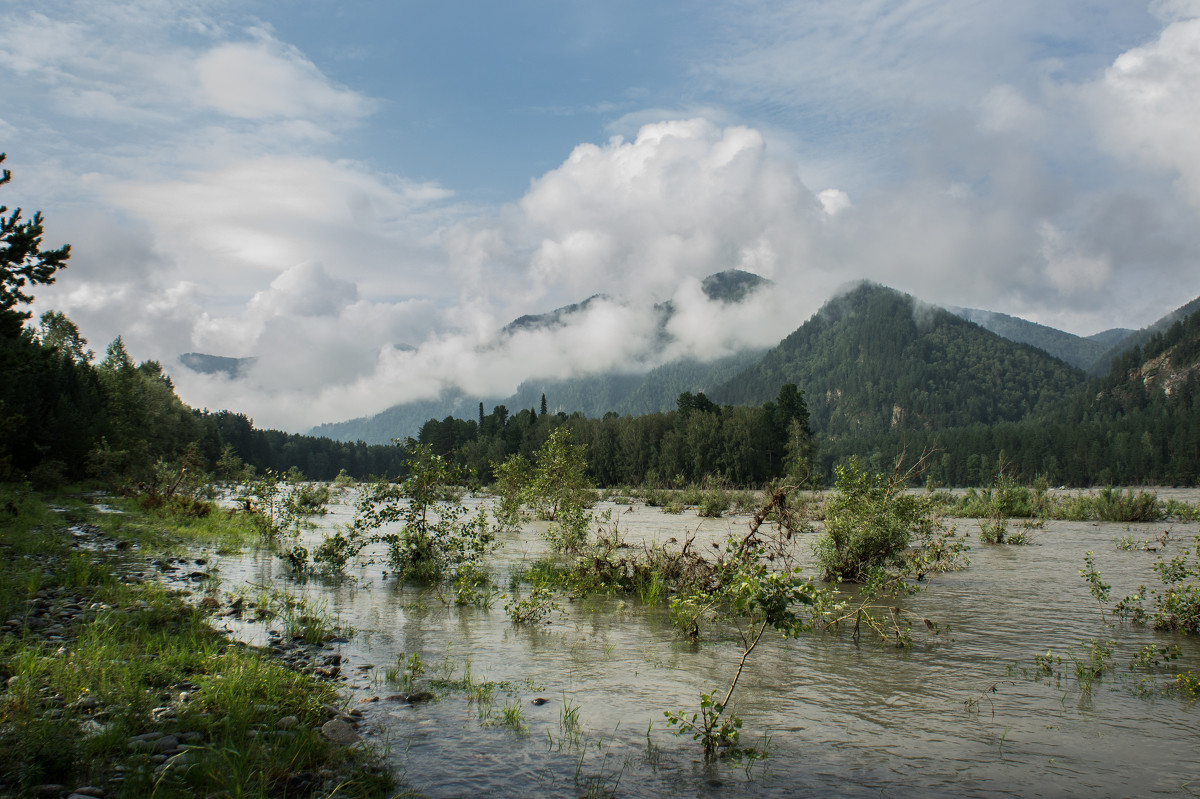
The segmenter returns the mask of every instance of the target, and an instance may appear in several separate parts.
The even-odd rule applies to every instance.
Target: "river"
[[[537,627],[512,624],[499,597],[490,609],[448,606],[434,591],[399,586],[376,566],[350,569],[353,581],[291,580],[283,563],[266,550],[215,559],[225,592],[245,584],[279,587],[324,608],[357,631],[340,649],[352,703],[363,710],[368,733],[407,784],[430,797],[530,796],[729,797],[754,796],[1187,796],[1200,793],[1200,703],[1154,688],[1168,679],[1129,671],[1131,656],[1146,644],[1179,645],[1183,655],[1165,673],[1200,668],[1200,641],[1106,619],[1078,573],[1089,550],[1115,599],[1156,580],[1151,567],[1158,555],[1180,555],[1200,530],[1196,523],[1121,524],[1053,521],[1034,533],[1029,547],[979,544],[975,520],[957,520],[972,542],[969,568],[936,577],[904,606],[950,629],[937,637],[914,631],[913,646],[898,649],[864,637],[857,645],[847,633],[765,638],[749,660],[733,705],[744,721],[741,744],[766,749],[767,758],[723,758],[707,764],[699,744],[668,729],[664,710],[697,711],[700,692],[727,688],[741,651],[727,629],[698,644],[687,643],[672,629],[667,608],[619,598],[559,599],[563,611]],[[717,540],[746,529],[748,515],[702,520],[690,512],[671,516],[653,508],[600,505],[612,509],[627,540]],[[430,675],[462,680],[468,664],[472,681],[498,683],[490,706],[455,690],[415,706],[385,700],[400,689],[383,677],[399,656],[416,652]],[[520,534],[505,535],[489,564],[500,592],[507,589],[509,571],[545,553],[536,522]],[[1092,639],[1115,642],[1114,668],[1085,692],[1074,678],[1068,656]],[[347,493],[303,540],[311,548],[332,526],[351,520],[354,497]],[[1170,529],[1169,544],[1160,553],[1118,550],[1115,541],[1130,534],[1148,540]],[[279,624],[226,621],[241,639],[262,644]],[[1035,680],[1034,656],[1050,651],[1064,659],[1057,676]],[[498,722],[505,706],[522,717],[524,732]],[[796,552],[808,555],[808,541],[801,540]]]

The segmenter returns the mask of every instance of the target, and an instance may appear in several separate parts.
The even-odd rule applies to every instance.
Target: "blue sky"
[[[2,201],[45,212],[49,243],[72,242],[72,265],[38,303],[68,312],[97,349],[120,333],[136,357],[163,360],[189,403],[247,411],[261,423],[294,429],[369,413],[453,388],[502,396],[524,379],[653,366],[673,357],[708,357],[779,340],[850,280],[871,278],[931,302],[991,308],[1087,335],[1112,326],[1139,327],[1200,293],[1200,4],[1190,0],[947,3],[921,0],[826,3],[325,2],[0,1],[0,147],[15,175]],[[778,287],[739,311],[714,306],[698,290],[704,275],[735,266],[772,278]],[[498,338],[497,331],[515,316],[546,311],[600,292],[609,296],[554,337]],[[193,375],[172,365],[188,350],[260,358],[250,374],[236,381]],[[670,299],[679,310],[666,351],[647,348],[655,303]]]

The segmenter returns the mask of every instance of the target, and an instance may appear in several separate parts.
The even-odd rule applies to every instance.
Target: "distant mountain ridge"
[[[482,402],[487,412],[501,404],[511,411],[540,407],[541,396],[546,395],[549,410],[598,416],[608,412],[637,415],[672,409],[681,392],[708,392],[754,362],[765,350],[749,349],[711,361],[683,359],[643,372],[620,371],[565,379],[536,379],[524,381],[513,394],[505,397],[469,396],[457,390],[445,391],[440,398],[396,405],[374,416],[318,425],[309,434],[344,440],[362,440],[368,443],[381,443],[415,434],[426,421],[451,416],[474,419]],[[741,270],[727,270],[705,277],[700,286],[709,300],[728,304],[742,302],[753,293],[773,284],[769,279]],[[546,313],[521,316],[501,329],[505,335],[566,325],[574,315],[585,312],[592,304],[609,300],[608,295],[596,294],[581,302],[563,306]],[[675,308],[668,300],[655,306],[659,319],[656,346],[665,345],[669,339],[665,328]]]
[[[254,357],[238,358],[191,352],[178,356],[179,363],[190,370],[202,374],[224,374],[231,379],[235,379],[243,375],[258,359]]]
[[[1088,371],[1094,376],[1102,377],[1108,374],[1111,364],[1122,354],[1136,347],[1140,347],[1155,334],[1164,332],[1175,322],[1184,319],[1200,310],[1200,297],[1197,297],[1162,317],[1153,324],[1132,333],[1118,341],[1097,360]]]
[[[949,307],[947,310],[992,332],[1011,341],[1027,344],[1043,350],[1065,362],[1080,369],[1088,370],[1112,348],[1134,331],[1117,327],[1088,337],[1083,337],[1023,319],[998,312],[969,308]]]
[[[394,406],[376,416],[317,426],[312,434],[378,443],[416,433],[429,418],[476,418],[481,401],[486,411],[503,404],[512,412],[537,407],[545,394],[549,410],[598,417],[608,412],[636,415],[672,409],[681,392],[703,393],[722,404],[759,404],[773,398],[781,385],[792,381],[805,390],[815,430],[834,436],[876,430],[930,429],[1021,420],[1050,413],[1078,395],[1086,383],[1085,364],[1095,369],[1165,327],[1189,307],[1200,307],[1200,297],[1138,334],[1117,328],[1084,338],[1008,315],[976,309],[944,310],[882,285],[864,283],[829,301],[814,316],[772,349],[744,351],[713,362],[677,361],[644,373],[616,372],[577,378],[527,380],[509,397],[476,397],[450,390],[437,399]],[[771,283],[748,273],[733,270],[708,277],[702,285],[710,299],[736,303]],[[595,295],[584,302],[515,320],[506,330],[556,324],[606,296]],[[668,301],[657,306],[666,319],[673,311]]]

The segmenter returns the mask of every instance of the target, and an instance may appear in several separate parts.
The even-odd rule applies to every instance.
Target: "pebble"
[[[67,790],[65,786],[60,784],[42,784],[30,787],[30,795],[40,797],[58,797]]]
[[[276,727],[282,730],[291,730],[298,726],[299,722],[298,716],[290,715],[279,719],[276,723]]]
[[[335,743],[346,745],[356,743],[359,739],[359,735],[348,723],[337,718],[334,718],[322,725],[321,730],[322,734],[329,740]]]

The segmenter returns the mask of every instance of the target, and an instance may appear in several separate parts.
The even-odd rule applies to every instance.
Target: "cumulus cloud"
[[[644,125],[633,140],[615,137],[603,145],[578,145],[562,165],[533,181],[529,191],[518,203],[501,210],[496,219],[464,223],[447,232],[446,241],[454,265],[466,274],[497,267],[524,280],[520,295],[553,306],[617,286],[630,295],[643,295],[655,301],[668,298],[687,276],[698,278],[752,261],[768,278],[791,238],[785,228],[815,224],[820,206],[800,182],[793,164],[769,155],[760,132],[741,126],[720,128],[703,119],[689,119]]]

